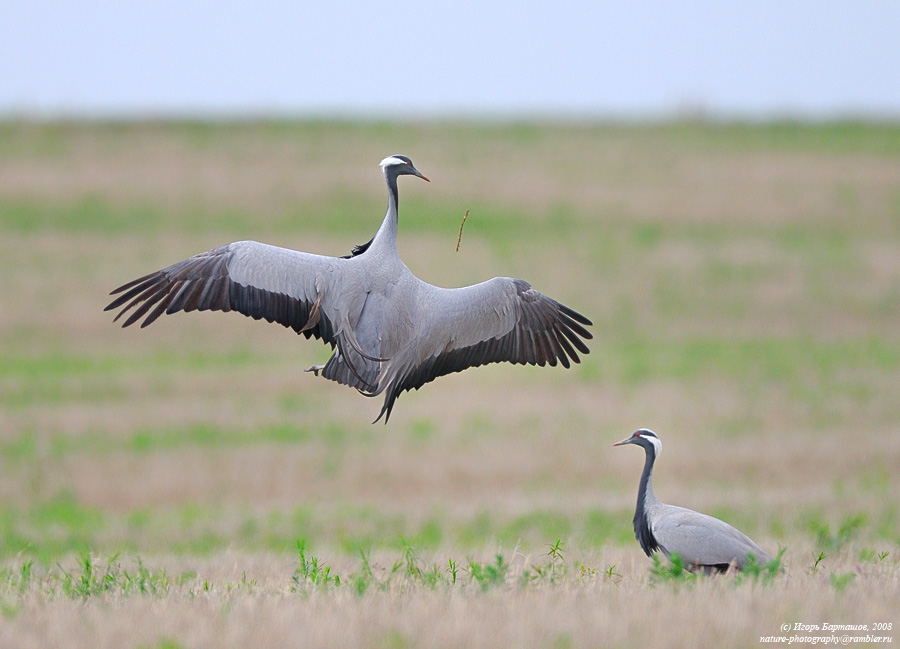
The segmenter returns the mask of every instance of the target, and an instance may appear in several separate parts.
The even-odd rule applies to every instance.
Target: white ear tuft
[[[387,166],[398,165],[404,165],[408,163],[394,156],[390,156],[385,158],[380,162],[380,166],[383,168]]]

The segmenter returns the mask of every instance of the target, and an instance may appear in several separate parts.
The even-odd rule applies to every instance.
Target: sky
[[[0,117],[160,117],[361,116],[377,118],[527,117],[647,119],[682,115],[748,119],[793,118],[900,118],[900,2],[819,0],[574,2],[472,1],[384,0],[126,1],[30,0],[0,3]]]

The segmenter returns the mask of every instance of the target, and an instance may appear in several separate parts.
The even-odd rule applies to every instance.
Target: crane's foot
[[[319,376],[319,372],[324,369],[325,365],[313,365],[306,369],[305,372],[313,372],[315,376]]]

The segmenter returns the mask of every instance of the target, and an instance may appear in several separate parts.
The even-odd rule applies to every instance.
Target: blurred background
[[[610,445],[643,425],[658,430],[666,449],[656,471],[659,498],[729,518],[772,552],[786,545],[788,562],[803,566],[819,548],[869,559],[900,544],[900,144],[900,9],[886,2],[758,2],[739,7],[717,2],[557,3],[463,2],[210,3],[31,2],[0,5],[0,553],[52,561],[76,550],[195,556],[223,551],[293,553],[298,537],[337,556],[402,547],[401,538],[441,556],[516,547],[538,552],[558,538],[580,552],[620,548],[636,571],[646,567],[630,529],[642,456]],[[385,192],[377,162],[392,153],[408,154],[433,182],[401,181],[401,253],[414,273],[436,285],[457,286],[499,275],[517,276],[594,320],[592,351],[576,369],[492,366],[441,379],[399,399],[389,425],[372,426],[379,404],[300,370],[327,358],[328,350],[279,327],[219,313],[165,317],[146,330],[122,330],[103,311],[111,288],[228,240],[249,239],[335,256],[370,238],[384,214]],[[470,212],[457,254],[460,220]]]
[[[146,5],[99,0],[71,3],[41,0],[27,3],[5,3],[0,12],[4,33],[0,42],[3,82],[0,86],[0,115],[27,118],[83,117],[87,118],[336,116],[416,119],[455,116],[504,119],[528,117],[642,120],[677,116],[752,119],[895,118],[900,110],[900,86],[896,78],[900,10],[886,2],[780,2],[768,0],[737,7],[714,2],[558,3],[552,9],[507,1],[439,3],[345,1],[299,5],[291,2],[177,2],[166,0]]]

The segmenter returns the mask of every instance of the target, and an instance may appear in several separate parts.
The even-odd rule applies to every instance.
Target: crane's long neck
[[[655,497],[652,487],[652,472],[656,456],[655,448],[645,448],[645,461],[639,485],[636,508],[633,522],[635,535],[645,553],[649,556],[659,548],[658,544],[652,533],[647,513],[649,508],[658,502]]]
[[[396,253],[396,245],[398,233],[398,207],[399,203],[397,179],[397,175],[389,166],[385,170],[385,177],[388,189],[388,205],[384,220],[373,240],[373,246],[391,251]]]

